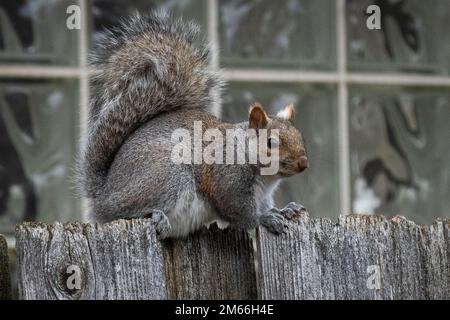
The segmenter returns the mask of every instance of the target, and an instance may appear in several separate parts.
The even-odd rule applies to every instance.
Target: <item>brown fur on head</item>
[[[292,103],[279,111],[275,116],[269,117],[262,107],[260,103],[254,103],[249,110],[249,128],[257,130],[262,129],[267,129],[268,133],[267,145],[269,153],[271,148],[278,147],[279,153],[279,169],[278,176],[287,177],[303,172],[308,166],[308,160],[302,135],[297,128],[294,127],[294,121],[295,111]],[[272,129],[278,129],[278,139],[271,134]]]

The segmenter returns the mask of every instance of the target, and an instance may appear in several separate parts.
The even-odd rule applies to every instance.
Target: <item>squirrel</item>
[[[173,18],[167,14],[152,12],[133,16],[101,34],[90,58],[90,65],[95,71],[90,81],[92,99],[88,119],[88,134],[78,161],[76,177],[82,196],[89,198],[92,208],[90,215],[95,222],[104,223],[113,220],[152,217],[159,238],[183,237],[216,220],[220,226],[249,230],[261,225],[276,234],[284,233],[289,218],[305,209],[302,205],[292,202],[282,209],[274,208],[273,195],[282,179],[300,173],[309,166],[302,134],[293,125],[294,109],[291,104],[273,116],[269,116],[261,105],[256,103],[250,107],[248,120],[235,124],[223,122],[213,115],[211,108],[219,103],[224,82],[221,73],[210,66],[211,49],[209,45],[194,45],[200,30],[195,23]],[[266,140],[268,149],[277,147],[279,151],[279,171],[272,175],[261,175],[262,163],[226,164],[215,163],[211,164],[175,164],[171,159],[174,142],[171,136],[175,129],[182,128],[193,134],[195,121],[201,121],[204,130],[213,128],[223,132],[233,128],[278,131],[278,138],[270,137]]]

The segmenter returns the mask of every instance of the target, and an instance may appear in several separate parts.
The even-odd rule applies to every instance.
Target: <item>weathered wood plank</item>
[[[258,229],[256,242],[258,250],[257,258],[259,262],[259,297],[265,299],[450,299],[450,221],[438,221],[430,226],[419,226],[412,222],[399,217],[389,220],[380,216],[365,216],[357,215],[341,216],[337,224],[327,219],[311,219],[305,213],[289,224],[288,232],[281,236],[276,236],[263,229]]]
[[[208,231],[205,227],[199,232],[184,239],[172,241],[166,241],[165,251],[168,286],[171,298],[176,299],[253,299],[257,298],[256,287],[256,280],[252,240],[246,231],[220,230],[214,224]]]
[[[134,220],[128,221],[121,220],[102,225],[78,224],[80,223],[66,224],[56,223],[52,225],[33,223],[25,223],[16,227],[16,243],[19,271],[19,298],[24,299],[166,299],[167,295],[162,248],[161,242],[157,240],[153,226],[150,220]],[[80,275],[80,285],[76,286],[76,275]]]
[[[187,299],[256,298],[256,281],[252,241],[246,232],[239,232],[228,230],[223,231],[214,226],[209,230],[205,229],[185,239],[158,241],[150,219],[127,221],[123,220],[101,225],[56,223],[53,225],[24,223],[16,228],[16,241],[19,269],[19,296],[24,299],[149,299],[182,298]],[[79,266],[81,273],[81,288],[77,290],[68,287],[67,283],[72,272],[68,273],[67,268],[72,265]]]
[[[0,300],[4,300],[11,299],[11,288],[10,277],[9,266],[8,251],[6,239],[0,234]]]

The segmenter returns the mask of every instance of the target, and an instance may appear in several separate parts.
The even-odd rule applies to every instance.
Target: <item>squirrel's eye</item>
[[[269,138],[267,142],[267,145],[269,149],[276,148],[278,147],[278,142],[277,140],[273,138]]]

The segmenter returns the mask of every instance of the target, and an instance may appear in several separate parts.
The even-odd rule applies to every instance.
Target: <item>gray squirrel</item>
[[[238,229],[251,229],[261,225],[276,234],[284,232],[289,218],[305,209],[302,205],[292,202],[281,210],[274,207],[273,195],[282,178],[297,174],[309,167],[302,135],[293,125],[294,110],[291,104],[274,116],[269,116],[258,102],[249,108],[249,120],[236,124],[226,123],[215,117],[209,109],[219,103],[223,81],[220,72],[212,70],[209,64],[210,48],[206,44],[199,48],[193,44],[200,30],[194,23],[172,18],[167,14],[151,13],[143,15],[137,14],[122,22],[118,27],[106,31],[100,36],[91,58],[91,67],[96,70],[91,80],[92,99],[88,123],[89,131],[78,163],[76,176],[80,192],[91,200],[93,220],[102,223],[117,219],[152,217],[159,238],[182,237],[213,221]],[[279,151],[279,172],[271,176],[260,175],[261,163],[229,164],[175,164],[171,159],[174,143],[171,137],[174,130],[181,127],[193,133],[194,121],[202,121],[203,129],[216,128],[222,132],[234,128],[274,131],[279,131],[278,139],[271,137],[267,138],[268,149],[277,147]]]

